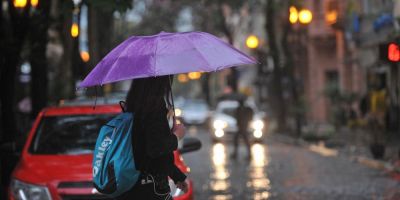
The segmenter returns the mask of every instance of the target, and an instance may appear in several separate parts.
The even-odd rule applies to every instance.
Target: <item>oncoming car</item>
[[[9,200],[88,200],[107,199],[105,195],[100,194],[93,186],[92,179],[92,151],[95,145],[97,137],[100,127],[116,115],[121,112],[120,105],[98,105],[94,110],[92,106],[76,106],[54,107],[47,108],[41,111],[33,125],[21,154],[20,159],[11,176],[11,182],[9,188]],[[181,154],[199,149],[201,145],[197,139],[191,138],[186,138],[183,142],[181,147],[178,151],[174,152],[175,158],[175,163],[183,172],[188,173],[189,169],[184,162]],[[170,181],[171,193],[176,200],[188,200],[193,199],[193,185],[191,180],[187,179],[189,189],[186,193],[176,188],[172,181]]]
[[[179,108],[181,109],[176,109],[176,110],[175,114],[179,117],[184,124],[189,125],[202,125],[206,124],[207,121],[209,116],[210,111],[208,106],[206,102],[203,100],[195,99],[193,100],[186,100],[184,104]]]
[[[219,141],[227,139],[231,139],[235,133],[238,129],[237,124],[235,117],[235,112],[239,105],[238,101],[230,100],[225,100],[219,102],[216,107],[214,114],[211,119],[210,129],[211,137],[213,141]],[[250,123],[248,130],[250,137],[248,137],[254,141],[261,141],[266,133],[267,128],[265,124],[263,119],[264,117],[264,113],[258,111],[255,105],[246,102],[246,104],[253,109],[254,113],[252,121]]]

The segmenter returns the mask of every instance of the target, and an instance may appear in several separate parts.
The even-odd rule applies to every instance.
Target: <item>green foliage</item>
[[[323,93],[329,100],[331,104],[329,108],[330,113],[329,120],[334,124],[337,126],[346,124],[350,113],[351,104],[356,101],[358,97],[355,93],[341,92],[338,84],[337,83],[333,83],[331,84],[327,84],[323,92]]]
[[[338,84],[334,83],[335,84],[327,84],[323,92],[324,95],[330,100],[332,104],[350,104],[356,100],[357,100],[358,97],[357,96],[355,93],[351,93],[341,92]]]
[[[226,4],[233,8],[234,9],[238,9],[242,7],[244,3],[248,2],[247,1],[239,0],[204,0],[202,1],[205,6],[216,5]],[[194,1],[198,2],[198,0],[196,0]]]
[[[294,115],[301,115],[303,116],[308,110],[309,112],[309,107],[307,103],[306,98],[305,96],[301,96],[297,102],[293,102],[293,105],[291,107],[291,114]]]
[[[146,13],[143,17],[139,25],[135,27],[135,35],[150,35],[158,33],[162,31],[169,32],[174,32],[175,30],[175,22],[177,17],[179,13],[180,8],[172,6],[167,9],[164,7],[156,5],[151,5],[148,9]]]
[[[132,8],[132,0],[87,0],[87,3],[94,6],[95,7],[101,9],[105,11],[113,11],[126,12],[127,10]]]

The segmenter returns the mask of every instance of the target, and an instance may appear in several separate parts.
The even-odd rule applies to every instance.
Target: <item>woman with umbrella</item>
[[[133,80],[126,102],[126,108],[128,112],[136,113],[132,131],[134,132],[132,140],[133,146],[134,157],[137,167],[142,173],[141,177],[133,188],[118,198],[118,199],[172,199],[168,182],[168,175],[182,191],[186,191],[188,186],[185,181],[186,177],[175,165],[173,151],[177,149],[177,145],[178,139],[182,138],[184,134],[184,129],[182,124],[176,124],[173,115],[173,106],[171,88],[171,84],[172,76],[161,76],[138,79]]]
[[[137,161],[139,169],[146,172],[144,183],[154,183],[154,184],[143,185],[141,180],[129,191],[117,199],[166,199],[170,198],[167,177],[171,177],[180,189],[186,190],[185,176],[173,163],[173,152],[177,146],[177,138],[183,137],[183,127],[178,125],[170,117],[168,122],[167,116],[171,116],[173,106],[171,90],[172,79],[169,75],[192,72],[209,72],[246,64],[255,64],[256,61],[213,35],[202,32],[171,33],[162,32],[156,35],[148,36],[132,36],[119,45],[103,58],[84,80],[79,87],[88,87],[130,79],[134,79],[127,98],[127,111],[135,113],[134,127],[136,128],[133,139],[135,164]],[[150,181],[146,179],[150,177]]]

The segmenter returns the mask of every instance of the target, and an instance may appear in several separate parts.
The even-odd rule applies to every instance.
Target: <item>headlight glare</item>
[[[261,130],[256,130],[253,132],[253,136],[258,139],[262,137],[263,134]]]
[[[182,114],[182,110],[178,108],[176,108],[175,111],[175,115],[176,117],[180,117]]]
[[[215,136],[218,138],[220,138],[224,136],[224,131],[221,129],[216,129],[215,132]]]
[[[21,181],[13,179],[10,185],[12,194],[15,199],[16,200],[51,200],[50,194],[47,188],[47,187],[36,185],[25,183]]]
[[[226,122],[222,120],[215,120],[213,124],[213,127],[218,130],[219,129],[223,129],[227,127],[227,122]]]
[[[260,130],[264,128],[264,122],[261,120],[255,120],[254,122],[253,120],[252,127],[254,130]]]

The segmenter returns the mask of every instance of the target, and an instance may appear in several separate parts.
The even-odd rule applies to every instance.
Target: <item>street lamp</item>
[[[90,58],[89,52],[85,51],[81,51],[80,54],[82,61],[87,62],[91,59]]]
[[[25,8],[27,4],[27,0],[13,0],[13,6],[16,8]]]
[[[75,38],[79,36],[79,26],[78,24],[79,20],[79,16],[80,10],[79,6],[81,2],[81,0],[73,0],[74,6],[74,8],[72,14],[72,24],[70,32],[72,37]]]
[[[75,38],[79,35],[79,28],[78,24],[74,22],[71,27],[71,35],[74,39]]]
[[[179,74],[178,77],[178,81],[182,83],[184,83],[188,82],[188,78],[186,74]]]
[[[31,0],[31,2],[30,2],[32,7],[35,8],[38,6],[39,2],[39,0]]]
[[[296,7],[292,6],[289,9],[289,21],[291,24],[295,24],[298,21],[299,15],[297,10]]]
[[[310,10],[302,8],[299,12],[295,6],[291,6],[289,9],[289,21],[292,26],[288,26],[288,32],[294,31],[295,36],[296,40],[296,46],[298,46],[296,49],[301,46],[300,40],[302,31],[304,27],[296,25],[298,21],[301,25],[307,25],[311,23],[313,16],[312,12]],[[287,58],[287,62],[289,67],[288,70],[291,88],[291,92],[293,97],[293,101],[297,111],[301,109],[297,109],[297,106],[300,106],[301,104],[299,93],[297,90],[298,85],[296,80],[295,73],[294,64],[299,62],[294,61],[293,54],[290,47],[292,44],[289,44],[287,39],[284,40],[285,51]],[[299,137],[301,134],[301,129],[303,113],[296,111],[295,114],[296,132]],[[298,60],[301,56],[301,52],[297,52],[300,50],[295,50],[295,53]]]
[[[194,80],[196,80],[200,78],[201,77],[201,73],[199,72],[192,72],[188,73],[188,75],[189,79]]]
[[[332,25],[336,23],[337,21],[338,16],[338,12],[336,10],[332,10],[330,11],[329,11],[326,13],[325,20],[327,24]]]
[[[312,12],[310,10],[306,9],[302,9],[299,13],[299,22],[302,24],[309,24],[312,20]]]
[[[295,6],[291,6],[289,9],[289,21],[291,24],[295,24],[298,22],[302,24],[307,24],[311,23],[313,16],[311,11],[307,9],[301,9],[299,12],[298,10]]]
[[[259,44],[259,40],[257,36],[253,35],[251,35],[247,37],[246,42],[246,46],[251,49],[255,49],[258,48]]]

